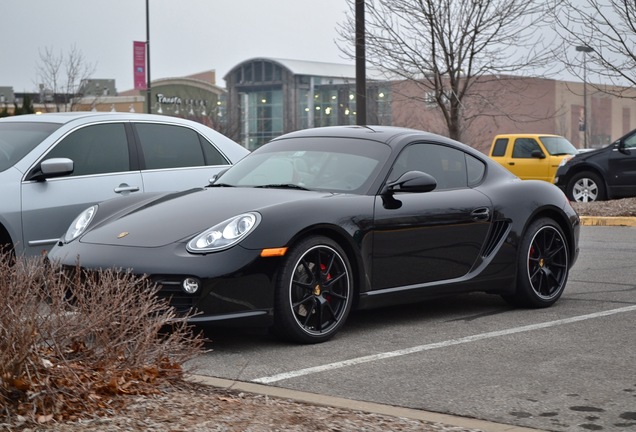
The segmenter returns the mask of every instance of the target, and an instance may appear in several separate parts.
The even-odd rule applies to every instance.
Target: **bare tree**
[[[596,78],[590,84],[598,90],[620,96],[624,96],[628,86],[636,86],[636,1],[630,0],[558,0],[553,8],[555,29],[564,41],[561,51],[563,60],[569,72],[581,78],[586,72]],[[623,87],[608,87],[597,82],[604,82]]]
[[[50,46],[39,51],[39,62],[37,66],[38,82],[41,98],[40,102],[44,104],[46,111],[52,105],[55,111],[73,111],[75,103],[82,96],[79,91],[81,83],[92,75],[96,69],[95,65],[87,62],[82,53],[76,46],[72,46],[66,55],[60,51],[57,55]]]
[[[551,56],[539,27],[545,25],[545,1],[535,0],[366,0],[366,57],[369,65],[384,72],[389,79],[410,81],[418,90],[407,97],[419,99],[423,106],[433,104],[438,107],[450,137],[459,140],[467,122],[482,115],[506,115],[492,104],[492,99],[485,97],[483,90],[472,91],[473,84],[478,81],[483,85],[489,80],[501,80],[512,75],[531,74],[541,70],[544,75]],[[340,26],[339,33],[344,43],[339,48],[353,59],[353,40],[355,19],[351,5],[346,22]],[[473,109],[468,109],[468,103],[473,103]]]

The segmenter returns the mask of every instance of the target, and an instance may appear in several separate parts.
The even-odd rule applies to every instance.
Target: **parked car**
[[[48,250],[65,231],[78,212],[93,204],[113,197],[157,191],[173,191],[202,186],[219,171],[236,162],[249,153],[245,148],[202,124],[178,118],[141,114],[74,112],[68,113],[17,116],[0,119],[0,244],[19,252],[33,255]]]
[[[555,184],[562,189],[571,201],[584,202],[590,202],[611,199],[636,196],[636,130],[633,130],[610,145],[600,149],[582,153],[561,164],[556,173]]]
[[[343,325],[352,308],[368,308],[416,301],[436,296],[471,291],[484,291],[500,295],[515,305],[537,308],[553,305],[564,291],[569,271],[578,256],[579,218],[566,198],[556,186],[542,181],[522,181],[475,149],[440,136],[415,130],[375,126],[346,126],[304,130],[283,135],[256,150],[218,177],[211,186],[175,194],[140,194],[96,204],[80,214],[48,256],[51,262],[74,269],[78,258],[83,269],[130,269],[135,274],[147,274],[178,311],[199,311],[191,322],[271,326],[282,337],[303,343],[323,342],[333,336]]]
[[[522,179],[533,179],[554,182],[555,174],[561,162],[572,157],[579,152],[566,138],[557,135],[543,134],[501,134],[494,137],[489,156],[494,160]]]

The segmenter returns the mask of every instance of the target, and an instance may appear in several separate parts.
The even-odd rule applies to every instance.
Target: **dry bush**
[[[166,301],[156,296],[156,288],[144,278],[112,270],[90,273],[76,268],[72,275],[40,259],[18,259],[14,262],[6,255],[1,255],[0,264],[0,418],[10,419],[18,415],[35,422],[75,419],[115,408],[122,394],[145,394],[157,392],[161,385],[179,381],[184,371],[181,365],[201,353],[204,341],[181,316],[177,317]]]

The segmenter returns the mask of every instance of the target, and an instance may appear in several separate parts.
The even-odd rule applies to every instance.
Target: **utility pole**
[[[364,0],[356,0],[356,7],[355,11],[356,19],[356,38],[355,36],[356,49],[356,125],[366,125],[367,121],[366,112],[366,74],[365,35],[365,5]]]

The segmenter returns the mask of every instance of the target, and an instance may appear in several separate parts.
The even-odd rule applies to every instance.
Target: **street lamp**
[[[584,101],[583,116],[583,124],[580,130],[582,130],[584,134],[584,148],[588,148],[587,141],[587,126],[588,122],[587,107],[587,91],[586,68],[586,54],[594,50],[588,46],[584,45],[580,45],[575,47],[576,51],[583,52],[583,87],[584,85],[583,94]]]

